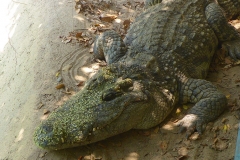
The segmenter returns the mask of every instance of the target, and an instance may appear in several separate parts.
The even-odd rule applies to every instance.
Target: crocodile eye
[[[107,92],[102,94],[102,100],[105,101],[109,101],[114,99],[118,96],[122,94],[122,92],[113,90],[114,89],[109,89]]]

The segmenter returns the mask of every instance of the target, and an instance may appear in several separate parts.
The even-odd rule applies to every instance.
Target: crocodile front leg
[[[214,120],[223,112],[227,105],[227,100],[224,94],[220,93],[214,85],[209,82],[205,80],[199,79],[191,79],[191,78],[186,81],[188,82],[183,82],[180,93],[180,102],[185,103],[196,103],[190,110],[188,114],[181,120],[177,123],[181,126],[181,131],[187,129],[187,137],[189,137],[196,129],[201,135],[202,131],[202,126],[207,123]]]
[[[240,59],[240,36],[236,29],[228,23],[220,6],[215,3],[211,3],[206,7],[205,11],[206,17],[209,24],[212,28],[214,30],[215,34],[220,42],[222,43],[223,48],[225,48],[231,57],[236,60],[236,59]],[[239,7],[239,11],[240,13],[240,9]]]
[[[122,39],[115,31],[111,30],[110,30],[103,33],[99,36],[97,38],[94,43],[94,57],[98,59],[105,59],[108,64],[110,64],[116,62],[122,57],[124,56],[127,50],[127,48]]]

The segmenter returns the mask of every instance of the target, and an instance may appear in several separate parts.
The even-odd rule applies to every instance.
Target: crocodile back
[[[223,8],[226,14],[226,17],[229,19],[231,19],[233,16],[238,15],[240,14],[240,0],[218,0],[218,4]]]
[[[137,18],[135,23],[131,27],[128,32],[124,41],[135,53],[144,52],[155,56],[158,61],[160,66],[162,69],[167,65],[172,65],[171,69],[177,68],[190,77],[195,78],[205,78],[213,55],[218,44],[218,41],[213,31],[207,22],[205,15],[205,7],[208,5],[209,1],[189,0],[163,0],[162,3],[157,4],[149,8]]]

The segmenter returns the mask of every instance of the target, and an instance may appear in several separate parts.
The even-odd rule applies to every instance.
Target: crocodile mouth
[[[118,119],[125,110],[131,107],[131,105],[137,105],[142,102],[148,99],[145,94],[141,92],[142,93],[132,93],[124,94],[117,98],[111,101],[108,101],[104,103],[96,105],[93,112],[95,114],[93,119],[79,127],[73,127],[73,124],[65,124],[67,126],[72,126],[71,129],[68,127],[64,127],[64,124],[59,125],[60,124],[56,123],[57,119],[52,119],[44,121],[40,127],[35,131],[34,140],[36,144],[42,148],[49,149],[54,149],[57,145],[59,149],[61,148],[66,148],[69,146],[78,146],[92,141],[92,137],[98,130],[98,132],[105,129],[103,128],[110,124],[114,121]]]

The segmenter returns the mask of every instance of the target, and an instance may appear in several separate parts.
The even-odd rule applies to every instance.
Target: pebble
[[[57,81],[60,82],[62,81],[62,77],[58,77]]]

